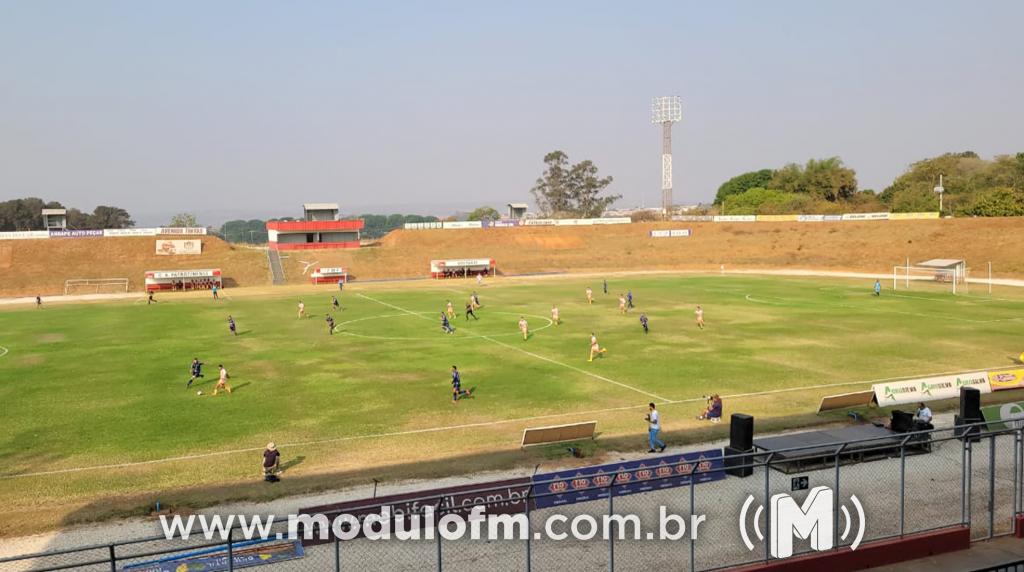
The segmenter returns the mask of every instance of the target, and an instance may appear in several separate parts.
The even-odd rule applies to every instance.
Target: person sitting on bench
[[[918,405],[918,409],[914,416],[914,426],[915,430],[927,430],[935,428],[932,424],[933,415],[930,409],[922,401]]]

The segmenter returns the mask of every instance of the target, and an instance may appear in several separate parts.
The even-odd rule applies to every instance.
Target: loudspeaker
[[[913,414],[894,409],[891,414],[890,430],[897,432],[909,432],[914,429]]]
[[[967,427],[963,425],[982,422],[982,418],[968,419],[964,418],[959,415],[955,415],[954,420],[954,436],[962,440],[967,439],[973,442],[980,442],[980,434],[982,426],[979,425],[971,427]]]
[[[723,457],[726,474],[738,477],[747,477],[752,475],[753,471],[754,455],[752,451],[748,450],[739,450],[732,447],[723,447]]]
[[[731,414],[730,437],[730,447],[742,452],[747,452],[753,449],[754,418],[749,415],[739,413]]]
[[[969,387],[961,387],[960,392],[960,416],[964,419],[973,419],[980,420],[982,416],[980,409],[981,393],[977,388]]]

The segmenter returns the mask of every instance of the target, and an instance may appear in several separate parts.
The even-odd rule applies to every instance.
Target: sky
[[[722,181],[746,171],[837,155],[857,171],[861,188],[882,190],[912,162],[949,151],[973,150],[984,156],[1024,151],[1024,1],[917,1],[493,2],[181,1],[177,2],[0,0],[0,200],[32,195],[89,210],[99,203],[123,206],[142,224],[163,224],[176,212],[195,212],[204,225],[231,219],[299,215],[303,202],[338,202],[345,213],[390,212],[438,214],[528,200],[546,153],[560,148],[574,161],[592,159],[623,199],[615,206],[655,205],[660,201],[661,129],[649,121],[652,96],[680,95],[684,115],[673,131],[675,203],[709,202]]]

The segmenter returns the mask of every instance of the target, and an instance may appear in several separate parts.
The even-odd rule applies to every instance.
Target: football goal
[[[129,288],[129,279],[125,278],[101,278],[97,279],[66,279],[64,285],[64,295],[86,294],[115,293],[128,292]]]
[[[946,259],[932,259],[912,265],[908,264],[893,267],[893,290],[901,288],[910,289],[912,284],[916,283],[920,285],[927,283],[937,284],[950,289],[954,295],[961,289],[967,290],[969,270],[964,260]]]

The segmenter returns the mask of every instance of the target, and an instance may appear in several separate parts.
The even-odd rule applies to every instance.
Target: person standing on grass
[[[150,305],[157,302],[154,297],[154,293],[150,290],[148,293],[147,301],[147,305]]]
[[[608,293],[608,287],[607,280],[605,279],[603,279],[603,291],[606,296]]]
[[[305,317],[305,304],[300,300],[298,303],[298,318],[301,319]]]
[[[601,348],[598,343],[598,341],[595,334],[592,332],[590,342],[590,352],[588,362],[592,362],[595,356],[600,355],[606,353],[606,348]]]
[[[212,294],[212,298],[215,300],[219,300],[218,288],[216,284],[213,284],[211,290]]]
[[[645,334],[649,334],[649,321],[647,316],[642,312],[639,319]]]
[[[336,296],[332,296],[332,306],[335,311],[336,311],[340,308],[340,304],[338,299]]]
[[[338,282],[339,292],[343,291],[344,284],[344,280],[343,279],[339,279]]]
[[[482,277],[482,273],[478,273],[476,276],[476,281],[478,286],[482,285],[483,278]]]
[[[518,323],[519,329],[521,332],[525,342],[528,338],[529,334],[529,330],[528,323],[524,316],[521,317]]]
[[[221,364],[218,365],[219,371],[219,378],[212,395],[216,396],[221,389],[225,389],[229,395],[232,391],[230,386],[227,382],[229,375],[225,367]]]
[[[332,316],[328,314],[325,320],[328,326],[329,331],[329,335],[333,335],[335,328],[335,322]]]
[[[649,413],[644,417],[648,424],[649,436],[649,453],[654,453],[658,448],[658,452],[663,452],[666,447],[665,443],[658,439],[658,435],[660,431],[660,416],[655,405],[652,401],[649,405]]]
[[[237,336],[237,329],[236,324],[232,316],[230,315],[229,314],[228,321],[229,329],[232,335]]]
[[[627,292],[627,306],[630,310],[634,308],[633,300],[633,296],[631,290],[630,290],[628,291]]]
[[[704,311],[701,305],[697,305],[695,310],[696,324],[699,328],[699,329],[703,330],[705,325],[704,320]]]
[[[880,296],[881,289],[881,285],[879,280],[877,278],[874,284],[874,295],[876,296]]]
[[[279,480],[278,475],[280,472],[280,453],[277,449],[275,443],[270,442],[263,453],[263,457],[261,465],[261,474],[266,482],[275,482]]]
[[[37,294],[36,299],[35,297],[36,305],[36,309],[40,309],[42,305],[42,301],[41,296]]]
[[[626,298],[621,294],[620,293],[619,300],[619,308],[620,314],[625,314],[626,312]]]
[[[551,317],[552,321],[556,327],[560,324],[559,310],[557,306],[553,304],[551,311]]]
[[[588,286],[586,289],[586,295],[588,303],[592,305],[593,303],[593,293],[592,289]]]
[[[196,379],[204,377],[202,373],[202,369],[203,363],[199,361],[197,357],[195,357],[190,365],[190,372],[191,376],[187,383],[187,389],[191,387],[192,384]]]
[[[457,403],[460,397],[471,397],[471,390],[462,391],[461,386],[461,377],[460,373],[457,369],[457,366],[453,365],[451,371],[452,381],[451,379],[452,391],[452,400],[453,404]]]
[[[456,316],[452,302],[449,299],[446,303],[446,307],[445,311],[449,319],[454,319]]]
[[[467,322],[471,315],[474,320],[479,320],[475,313],[471,302],[468,302],[465,306],[465,318]]]
[[[445,312],[441,312],[441,326],[443,331],[448,334],[454,334],[454,329],[450,324],[449,318]]]

